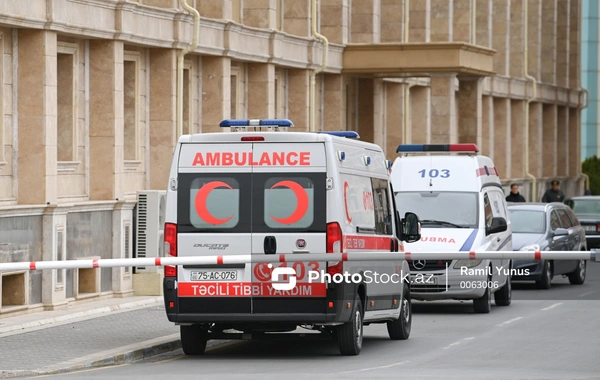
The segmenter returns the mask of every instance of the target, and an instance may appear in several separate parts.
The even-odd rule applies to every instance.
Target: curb
[[[112,312],[127,310],[147,306],[151,306],[157,304],[161,304],[163,301],[163,296],[134,301],[86,310],[51,318],[47,318],[35,321],[15,325],[11,325],[4,327],[0,327],[0,335],[20,330],[42,327],[43,326],[65,322],[93,316],[99,316],[103,314],[108,314]]]
[[[93,361],[87,364],[80,364],[56,369],[44,370],[0,370],[0,379],[12,378],[30,376],[52,375],[84,370],[125,364],[173,351],[181,348],[181,341],[177,339],[147,347],[128,351],[124,353],[111,355],[105,358]]]

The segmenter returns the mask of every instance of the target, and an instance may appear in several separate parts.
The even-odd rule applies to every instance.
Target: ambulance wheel
[[[543,265],[543,268],[542,275],[541,279],[536,281],[536,287],[539,289],[550,289],[551,287],[551,283],[553,275],[552,274],[552,267],[550,261],[545,261]]]
[[[482,297],[477,299],[473,299],[473,304],[475,313],[489,313],[491,310],[492,296],[489,287],[486,286],[485,291]],[[489,283],[491,279],[492,278],[488,279],[488,283]]]
[[[410,292],[408,284],[404,284],[403,289],[403,294],[401,303],[400,308],[400,315],[398,319],[394,321],[387,322],[387,328],[390,339],[395,340],[404,340],[408,339],[411,331],[412,313],[410,297]]]
[[[345,356],[354,356],[359,354],[362,348],[363,334],[363,318],[364,314],[361,300],[357,293],[354,304],[355,304],[350,321],[338,327],[337,334],[337,339],[340,353]]]
[[[189,355],[203,355],[205,351],[208,339],[207,332],[198,325],[192,325],[190,326],[180,326],[180,332],[181,344],[184,354]]]
[[[494,293],[495,304],[498,306],[508,306],[511,304],[512,296],[512,285],[511,287],[512,276],[507,276],[505,285]]]

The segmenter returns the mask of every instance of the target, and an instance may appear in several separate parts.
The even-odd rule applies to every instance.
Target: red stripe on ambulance
[[[293,289],[289,290],[280,290],[274,289],[270,283],[248,282],[180,282],[178,285],[178,296],[183,297],[286,297],[325,297],[327,293],[325,283],[318,282],[312,283],[296,283]]]

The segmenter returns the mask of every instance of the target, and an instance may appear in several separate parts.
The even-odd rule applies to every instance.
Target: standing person
[[[565,196],[563,192],[559,189],[559,181],[554,179],[551,183],[551,189],[548,189],[544,194],[542,198],[542,202],[547,203],[557,202],[561,202],[562,203],[565,198]]]
[[[514,183],[510,185],[511,189],[511,190],[510,194],[506,197],[506,201],[509,202],[526,202],[525,198],[519,193],[519,185],[515,183]]]

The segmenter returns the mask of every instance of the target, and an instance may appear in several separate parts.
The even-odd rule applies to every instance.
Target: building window
[[[139,159],[138,125],[139,121],[138,111],[139,93],[139,61],[140,63],[139,53],[135,52],[126,52],[124,59],[123,77],[124,79],[124,144],[124,159],[128,161],[135,161]]]
[[[72,162],[77,160],[76,136],[77,114],[77,61],[77,45],[63,42],[58,42],[57,49],[57,161],[62,162]]]

